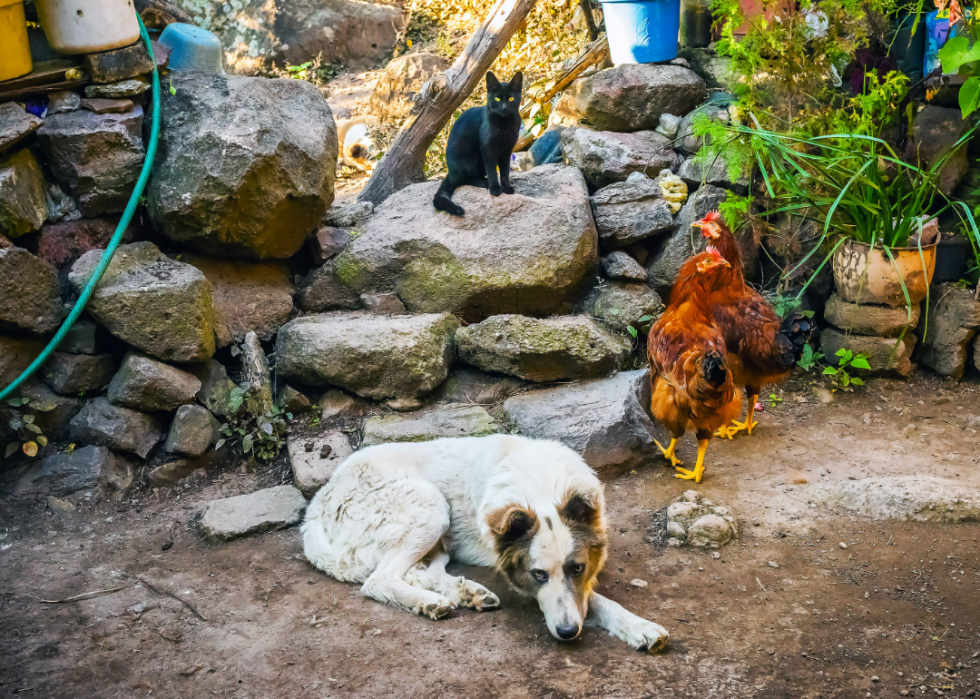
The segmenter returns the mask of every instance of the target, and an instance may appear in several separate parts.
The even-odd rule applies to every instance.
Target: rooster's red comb
[[[719,211],[712,211],[707,213],[702,220],[706,222],[714,222],[719,220],[721,216]]]

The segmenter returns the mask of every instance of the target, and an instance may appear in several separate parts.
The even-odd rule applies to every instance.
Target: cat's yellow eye
[[[494,99],[498,102],[499,102],[502,100],[498,97],[497,97]]]
[[[509,102],[513,102],[514,101],[514,97],[510,97],[509,100]]]

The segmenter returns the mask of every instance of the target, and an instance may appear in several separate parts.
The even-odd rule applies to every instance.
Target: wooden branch
[[[454,112],[473,91],[535,4],[536,0],[498,0],[454,64],[445,72],[427,81],[420,90],[411,114],[358,198],[359,201],[369,201],[377,205],[402,188],[425,179],[423,165],[426,152],[434,139],[450,120]],[[506,81],[511,76],[499,76]]]
[[[587,27],[590,36],[590,40],[594,42],[599,37],[599,31],[596,25],[592,8],[591,0],[580,0],[580,6],[583,12]]]

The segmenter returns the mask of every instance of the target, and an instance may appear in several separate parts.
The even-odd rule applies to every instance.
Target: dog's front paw
[[[447,601],[444,603],[433,603],[427,604],[422,607],[421,614],[428,617],[433,620],[439,620],[447,616],[456,606]]]
[[[638,618],[639,619],[620,630],[619,638],[635,649],[647,652],[658,652],[665,649],[669,640],[669,634],[667,630],[658,624]]]
[[[482,594],[473,597],[472,607],[477,611],[486,611],[496,609],[500,607],[500,600],[495,594],[488,590],[484,589]]]

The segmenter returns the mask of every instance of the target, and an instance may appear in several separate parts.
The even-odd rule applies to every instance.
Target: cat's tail
[[[464,209],[460,206],[452,201],[451,197],[458,185],[452,178],[447,176],[442,182],[435,195],[433,201],[433,206],[437,209],[449,213],[450,215],[462,217],[465,213]]]

